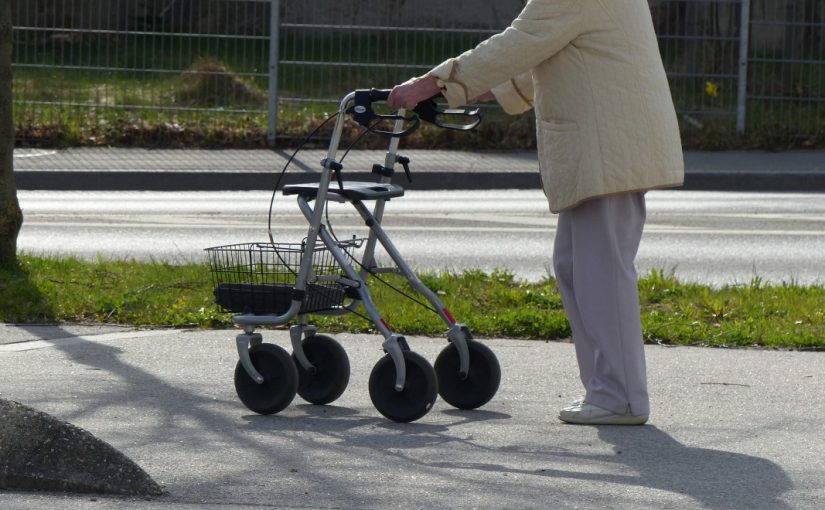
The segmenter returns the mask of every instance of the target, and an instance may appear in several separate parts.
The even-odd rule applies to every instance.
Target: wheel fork
[[[304,351],[302,337],[305,333],[307,338],[314,336],[317,330],[316,326],[304,324],[298,324],[290,326],[289,330],[291,343],[295,357],[299,365],[310,374],[315,375],[318,369],[309,361]]]
[[[455,345],[459,356],[459,375],[463,381],[468,377],[470,360],[469,357],[469,349],[467,345],[468,340],[472,340],[472,336],[467,326],[463,324],[454,324],[449,330],[447,334],[448,340]]]
[[[261,333],[254,333],[254,329],[245,329],[244,333],[241,333],[236,336],[236,344],[241,364],[247,373],[258,385],[264,383],[264,378],[256,369],[252,363],[249,352],[250,348],[261,344],[263,342]]]
[[[405,337],[395,334],[391,334],[383,343],[383,348],[390,356],[395,366],[396,374],[395,391],[400,392],[404,390],[406,377],[406,364],[403,353],[404,350],[409,350]]]

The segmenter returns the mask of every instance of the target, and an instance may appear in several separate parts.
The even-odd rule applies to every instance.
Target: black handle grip
[[[370,97],[371,101],[386,101],[391,93],[391,89],[378,89],[372,88],[374,89],[370,89]]]
[[[386,101],[390,94],[391,90],[387,89],[360,89],[355,91],[354,104],[347,111],[358,123],[370,131],[377,134],[395,137],[403,137],[408,135],[417,129],[420,123],[418,116],[414,115],[409,116],[376,114],[372,108],[372,102]],[[382,121],[397,121],[399,120],[413,123],[409,127],[399,132],[375,128],[375,124]]]
[[[481,115],[478,108],[453,109],[445,108],[435,102],[434,97],[440,97],[440,94],[418,104],[413,111],[423,120],[445,129],[464,131],[468,131],[473,129],[478,126],[481,121]],[[449,118],[455,118],[458,122],[450,122],[442,120],[441,116]]]

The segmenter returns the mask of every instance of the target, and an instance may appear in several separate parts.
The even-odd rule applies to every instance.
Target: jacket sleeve
[[[457,107],[480,95],[512,80],[557,53],[580,34],[582,29],[582,0],[529,0],[524,9],[508,28],[484,41],[474,48],[455,58],[449,59],[437,66],[428,73],[444,81],[444,95],[451,107]]]
[[[532,71],[526,71],[506,82],[492,88],[491,90],[497,101],[506,113],[514,115],[522,113],[533,108],[534,92],[532,77]]]

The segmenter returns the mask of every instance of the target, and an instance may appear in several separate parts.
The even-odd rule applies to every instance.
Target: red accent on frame
[[[445,315],[451,324],[451,325],[455,325],[456,321],[450,312],[445,306],[442,311]]]
[[[381,317],[380,322],[387,330],[391,329],[389,325],[387,324],[383,318],[382,319]]]

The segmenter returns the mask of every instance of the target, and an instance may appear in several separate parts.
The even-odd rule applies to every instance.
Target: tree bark
[[[11,61],[12,39],[12,0],[0,0],[0,266],[9,266],[16,263],[16,253],[17,237],[22,225],[23,216],[19,206],[13,168],[13,153],[15,136],[12,109],[12,80]]]

